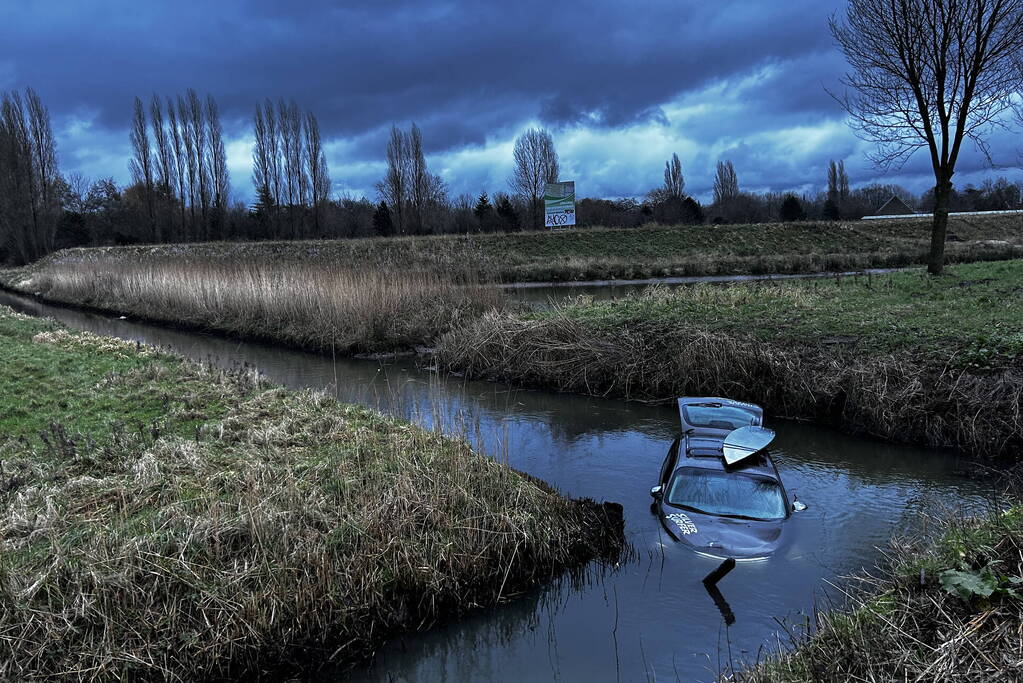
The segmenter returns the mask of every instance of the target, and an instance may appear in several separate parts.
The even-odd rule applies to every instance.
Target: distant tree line
[[[279,100],[276,105],[269,99],[261,106],[257,106],[254,117],[253,184],[258,198],[252,212],[262,234],[275,237],[301,238],[319,236],[322,230],[330,194],[331,181],[318,123],[311,111],[301,112],[296,103]]]
[[[508,190],[451,197],[442,178],[428,169],[422,132],[414,122],[406,129],[392,127],[386,149],[387,167],[374,199],[331,195],[331,178],[316,116],[291,102],[268,100],[256,107],[253,118],[253,182],[256,198],[252,206],[230,201],[230,183],[224,138],[216,100],[190,90],[172,97],[135,98],[130,130],[132,183],[122,188],[109,177],[90,181],[77,174],[60,175],[48,111],[31,89],[0,94],[0,263],[26,263],[63,247],[234,239],[244,240],[360,237],[452,233],[508,232],[543,229],[543,197],[546,183],[559,181],[560,160],[549,130],[529,129],[516,139]],[[577,226],[635,227],[646,224],[685,225],[812,220],[853,220],[872,213],[895,195],[922,213],[931,211],[936,203],[933,190],[918,197],[900,186],[876,184],[852,188],[843,161],[830,161],[819,192],[798,194],[742,190],[737,169],[729,159],[717,162],[711,203],[704,205],[688,193],[681,158],[674,153],[664,164],[663,183],[640,198],[582,198],[577,201]],[[1000,178],[977,187],[952,188],[942,199],[950,211],[981,211],[1021,208],[1023,187]]]

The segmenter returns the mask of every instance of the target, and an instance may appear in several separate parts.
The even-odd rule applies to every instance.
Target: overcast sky
[[[623,2],[458,2],[385,0],[337,2],[206,1],[174,3],[4,0],[0,8],[0,90],[33,86],[51,110],[63,171],[128,182],[128,123],[134,96],[175,95],[190,87],[219,100],[226,133],[233,191],[238,200],[251,200],[251,117],[256,103],[267,97],[292,99],[317,115],[325,138],[334,192],[375,198],[374,183],[383,176],[386,135],[391,125],[420,124],[431,170],[443,176],[453,194],[506,190],[514,138],[528,126],[550,128],[561,158],[563,180],[576,180],[579,196],[639,196],[660,183],[664,162],[674,151],[680,155],[688,191],[705,201],[710,195],[716,160],[733,160],[743,190],[814,191],[824,185],[828,159],[844,159],[853,185],[896,181],[918,192],[933,184],[923,154],[898,171],[880,172],[865,158],[870,146],[853,136],[825,88],[838,88],[845,65],[827,30],[828,16],[845,5],[837,0],[674,0]],[[998,175],[1021,178],[1013,169],[990,170],[972,149],[960,163],[956,181],[960,186]],[[1018,163],[1022,137],[999,132],[992,146],[997,164]]]

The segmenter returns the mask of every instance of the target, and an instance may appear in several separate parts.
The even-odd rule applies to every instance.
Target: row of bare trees
[[[324,208],[330,197],[331,180],[317,119],[311,111],[302,112],[294,101],[286,102],[281,98],[275,105],[269,98],[262,106],[257,107],[254,117],[253,182],[257,196],[256,212],[274,234],[281,237],[301,238],[321,234]]]
[[[438,231],[438,219],[447,203],[447,189],[442,179],[428,170],[424,152],[421,131],[413,122],[407,132],[393,125],[386,151],[388,167],[385,178],[376,185],[381,200],[389,211],[392,228],[397,234],[420,234]]]
[[[514,171],[508,183],[525,208],[521,214],[513,208],[509,198],[498,202],[496,211],[484,194],[473,205],[470,196],[459,197],[454,206],[449,205],[446,188],[441,178],[428,170],[420,128],[413,122],[408,131],[392,126],[386,152],[388,167],[385,177],[376,185],[380,204],[375,211],[374,224],[381,234],[417,234],[446,231],[445,218],[458,228],[490,230],[499,225],[502,230],[543,227],[543,198],[547,183],[558,181],[559,161],[551,133],[544,129],[529,129],[517,138],[514,147]]]
[[[212,96],[201,97],[191,88],[183,95],[164,98],[154,94],[147,107],[141,98],[135,97],[130,136],[133,152],[129,165],[135,187],[145,211],[145,233],[150,241],[160,242],[166,239],[183,240],[199,240],[221,235],[229,201],[230,188],[226,154],[218,107]]]
[[[52,251],[61,211],[61,196],[63,183],[57,167],[55,144],[48,111],[34,91],[28,88],[24,98],[16,91],[0,93],[0,247],[20,262],[32,261]]]

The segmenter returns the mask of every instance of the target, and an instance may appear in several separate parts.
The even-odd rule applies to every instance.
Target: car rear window
[[[733,430],[752,425],[757,418],[757,414],[751,410],[739,406],[718,404],[714,405],[709,405],[690,404],[682,408],[686,423],[695,427]]]

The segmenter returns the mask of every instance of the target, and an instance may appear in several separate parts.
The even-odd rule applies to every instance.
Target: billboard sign
[[[567,182],[547,183],[544,196],[545,214],[545,227],[553,227],[572,226],[576,224],[575,201],[575,192],[574,181]]]

